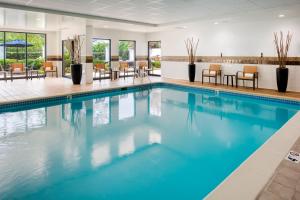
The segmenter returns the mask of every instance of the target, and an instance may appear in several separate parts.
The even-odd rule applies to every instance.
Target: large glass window
[[[132,40],[120,40],[119,43],[119,61],[135,62],[136,50],[136,42]]]
[[[25,67],[38,70],[41,69],[42,64],[46,58],[46,35],[44,34],[31,33],[11,32],[7,32],[3,31],[5,32],[0,32],[0,62],[2,69],[8,71],[13,64],[19,63],[23,64],[24,68],[20,70],[25,71]],[[24,77],[27,73],[20,73],[19,71],[14,74],[13,78]]]
[[[66,46],[66,41],[62,41],[62,52],[63,56],[62,54],[63,62],[62,61],[63,74],[61,74],[65,77],[69,77],[70,79],[71,75],[71,66],[70,68],[71,62],[71,55],[69,51]]]
[[[4,32],[0,32],[0,71],[3,70],[4,70]]]
[[[151,76],[152,75],[156,75],[160,76],[161,74],[161,42],[159,41],[149,41],[148,44],[148,50],[149,66],[151,67],[152,71],[150,71]]]
[[[25,33],[7,32],[5,34],[5,60],[6,68],[8,68],[11,64],[16,63],[23,63],[25,66],[26,62],[26,35]]]
[[[43,34],[34,34],[28,33],[27,36],[28,47],[27,48],[27,65],[31,68],[35,70],[41,70],[42,65],[45,60],[45,35]]]
[[[94,68],[94,78],[99,78],[101,73],[101,78],[105,77],[109,77],[109,72],[111,64],[111,40],[109,39],[100,39],[94,38],[92,41],[93,62]],[[104,71],[102,70],[101,72],[100,67],[102,66],[103,63],[104,67]]]

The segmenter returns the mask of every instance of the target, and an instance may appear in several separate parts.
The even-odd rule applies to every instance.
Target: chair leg
[[[202,85],[203,83],[203,79],[204,81],[203,73],[202,75]]]
[[[257,79],[257,89],[258,87],[258,77]]]
[[[253,80],[253,90],[255,90],[255,77]]]
[[[217,76],[215,76],[215,85],[217,85]]]
[[[236,88],[238,88],[238,78],[236,76]]]

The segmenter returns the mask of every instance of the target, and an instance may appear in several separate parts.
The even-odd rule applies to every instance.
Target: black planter
[[[196,67],[195,64],[189,64],[188,66],[189,80],[190,82],[194,82],[195,78]]]
[[[277,85],[279,93],[280,92],[286,92],[287,87],[288,83],[288,79],[289,69],[287,68],[280,68],[280,67],[276,69],[277,81]]]
[[[73,84],[80,84],[82,76],[82,64],[71,64],[71,73]]]

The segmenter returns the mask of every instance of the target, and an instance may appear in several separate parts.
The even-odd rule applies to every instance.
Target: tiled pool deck
[[[282,132],[284,133],[276,134],[276,137],[272,137],[263,148],[258,151],[255,156],[246,161],[246,166],[244,165],[237,169],[238,173],[234,173],[214,191],[206,199],[218,199],[227,198],[222,194],[227,191],[236,191],[238,194],[243,192],[236,187],[242,188],[243,183],[248,185],[243,188],[252,188],[254,192],[247,196],[243,195],[235,194],[227,197],[231,199],[253,199],[253,195],[257,194],[261,191],[257,199],[261,200],[272,199],[300,199],[300,164],[295,164],[283,159],[289,149],[300,152],[300,126],[298,125],[300,120],[300,113],[298,113],[297,118],[292,120],[292,127],[283,127]],[[279,93],[274,90],[260,89],[252,90],[252,88],[235,87],[210,84],[202,84],[198,82],[190,83],[187,81],[183,81],[168,79],[164,79],[157,77],[151,77],[151,82],[148,78],[142,79],[137,79],[134,81],[130,78],[113,81],[107,80],[95,81],[91,84],[73,85],[70,79],[60,78],[52,78],[29,80],[16,80],[12,82],[0,81],[0,104],[8,104],[26,100],[32,100],[53,97],[104,90],[154,83],[164,82],[187,86],[206,88],[225,91],[283,99],[300,101],[300,93],[296,92]],[[250,181],[242,182],[248,179],[241,178],[247,174]],[[273,155],[266,159],[264,158],[268,153]],[[259,171],[260,175],[252,176],[255,172]],[[290,131],[291,137],[284,134]],[[255,187],[251,185],[251,181],[255,183]],[[290,147],[294,144],[293,148]]]
[[[120,79],[115,81],[105,80],[99,81],[95,81],[91,84],[73,85],[70,79],[62,78],[45,78],[47,79],[21,80],[15,80],[11,82],[0,81],[0,104],[22,101],[27,100],[44,98],[78,93],[82,93],[101,90],[125,87],[136,85],[146,84],[150,83],[149,79],[136,79],[133,82],[132,78]],[[241,87],[237,88],[229,86],[218,85],[216,86],[213,84],[206,84],[202,85],[200,82],[190,83],[187,81],[176,80],[170,79],[165,79],[158,77],[151,77],[151,83],[162,82],[172,83],[177,84],[188,86],[209,88],[213,89],[237,92],[240,93],[245,93],[249,94],[260,95],[277,98],[282,98],[294,100],[300,100],[300,92],[295,92],[279,93],[275,90],[261,89],[257,89],[254,91],[250,88],[245,88]]]
[[[289,199],[293,200],[300,199],[300,164],[294,163],[290,161],[286,160],[282,160],[280,164],[275,171],[272,177],[268,182],[259,195],[257,199],[260,200],[270,200]],[[290,150],[297,151],[295,152],[300,152],[300,139],[298,139]]]

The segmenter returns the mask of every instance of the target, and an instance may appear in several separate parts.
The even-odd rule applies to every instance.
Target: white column
[[[92,43],[93,31],[93,27],[91,26],[86,26],[86,55],[87,57],[91,57],[93,55],[92,52]],[[87,84],[91,84],[93,81],[93,63],[86,63],[86,67],[85,78]]]

